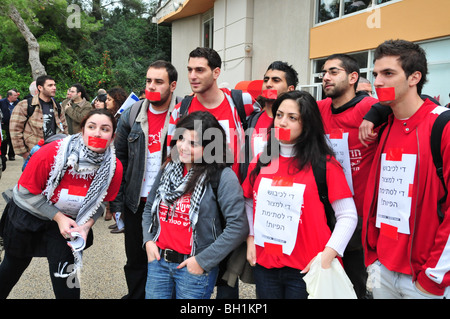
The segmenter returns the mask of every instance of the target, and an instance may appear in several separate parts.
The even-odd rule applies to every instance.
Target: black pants
[[[125,276],[128,289],[128,294],[123,298],[130,299],[145,299],[145,286],[147,278],[147,269],[148,261],[145,249],[142,248],[143,241],[142,218],[143,211],[145,206],[145,202],[141,202],[135,214],[126,207],[123,217],[125,228],[125,251],[127,259],[126,264],[124,267]]]
[[[342,259],[344,265],[344,269],[346,273],[353,285],[356,294],[359,299],[365,299],[367,296],[367,291],[366,286],[368,275],[366,268],[364,264],[364,253],[363,248],[354,250],[345,251],[344,255]]]
[[[16,257],[6,252],[3,260],[0,266],[0,299],[6,299],[9,294],[20,278],[23,273],[31,262],[32,257]],[[79,284],[76,278],[63,278],[55,277],[54,273],[58,272],[59,263],[49,262],[49,266],[50,276],[56,300],[57,299],[80,299],[80,289]],[[35,297],[39,299],[39,296]]]
[[[6,159],[6,155],[8,154],[8,156],[10,159],[16,156],[13,148],[10,134],[9,127],[8,125],[7,127],[3,127],[3,129],[6,133],[5,140],[2,141],[1,146],[1,154],[2,158]]]
[[[59,228],[56,222],[48,220],[40,220],[22,209],[12,199],[5,208],[0,221],[0,234],[4,239],[5,255],[4,259],[0,265],[0,298],[6,298],[30,263],[33,257],[46,257],[49,264],[50,277],[52,282],[54,292],[56,299],[80,299],[80,286],[76,275],[72,275],[65,278],[63,277],[55,276],[55,272],[63,275],[72,273],[74,262],[74,257],[72,252],[66,241],[60,233]],[[93,239],[92,229],[88,235],[85,249],[92,245]]]

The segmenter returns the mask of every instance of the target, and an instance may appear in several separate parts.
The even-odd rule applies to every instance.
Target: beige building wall
[[[299,74],[300,83],[308,83],[308,76],[310,72],[309,53],[309,30],[312,26],[313,6],[313,1],[284,0],[281,6],[269,0],[216,0],[213,7],[214,21],[214,48],[220,55],[222,59],[222,68],[218,83],[220,85],[234,88],[238,82],[261,79],[270,63],[276,60],[281,60],[293,65]],[[190,93],[190,87],[188,82],[186,69],[189,52],[198,46],[202,45],[202,13],[172,21],[172,61],[179,73],[179,77],[176,94],[181,96]]]

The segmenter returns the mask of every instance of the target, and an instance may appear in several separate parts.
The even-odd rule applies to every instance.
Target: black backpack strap
[[[224,229],[226,224],[225,218],[223,216],[221,208],[218,202],[218,189],[220,182],[221,177],[223,170],[224,169],[219,169],[216,173],[211,176],[209,182],[212,188],[214,194],[216,198],[216,202],[220,217],[220,221],[222,226],[222,229]]]
[[[445,111],[438,116],[435,121],[432,128],[430,139],[431,152],[436,169],[436,172],[443,185],[445,193],[443,197],[438,201],[437,211],[440,222],[442,222],[444,215],[441,209],[441,205],[446,201],[448,193],[445,183],[443,173],[443,161],[441,153],[441,143],[442,133],[446,125],[450,119],[450,111]]]
[[[193,95],[190,95],[186,96],[182,99],[180,108],[179,113],[179,118],[180,118],[188,113],[188,109],[192,101],[194,96]]]
[[[249,164],[253,157],[257,155],[252,153],[251,144],[251,137],[253,133],[253,129],[254,129],[259,118],[263,112],[261,110],[260,112],[256,112],[251,114],[247,122],[248,122],[248,127],[245,135],[244,152],[243,156],[245,156],[239,166],[240,172],[243,181],[247,177]]]
[[[32,116],[35,110],[36,105],[32,105],[32,98],[30,97],[28,98],[27,99],[27,120]]]
[[[130,128],[132,127],[140,110],[142,105],[145,100],[146,99],[144,99],[134,103],[131,107],[131,108],[129,116],[129,124]]]
[[[316,182],[320,199],[324,206],[325,211],[328,225],[331,231],[333,231],[336,221],[335,214],[330,202],[329,202],[327,182],[326,179],[326,159],[323,155],[319,161],[318,165],[312,167],[313,172]]]
[[[247,118],[243,101],[243,97],[242,96],[243,92],[242,90],[232,89],[231,92],[231,96],[236,108],[242,124],[243,126],[244,131],[246,130],[248,126],[247,122]]]

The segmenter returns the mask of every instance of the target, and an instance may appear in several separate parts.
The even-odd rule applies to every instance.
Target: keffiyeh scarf
[[[43,193],[49,202],[52,197],[56,188],[67,171],[82,178],[93,177],[93,179],[81,206],[76,218],[76,223],[81,226],[88,221],[96,212],[107,194],[107,190],[114,175],[116,164],[115,148],[112,143],[102,155],[87,148],[80,133],[66,137],[62,140],[49,175],[46,187]],[[75,267],[71,274],[63,275],[62,270],[54,276],[67,277],[76,272],[81,266],[81,251],[77,252],[74,251],[75,263]]]
[[[183,174],[184,165],[180,162],[174,162],[172,161],[167,164],[161,177],[158,189],[157,188],[155,199],[152,206],[152,213],[158,213],[161,200],[169,207],[169,211],[174,208],[177,200],[184,194],[186,186],[193,173],[192,168],[184,177]],[[205,179],[206,175],[204,172],[199,178],[191,195],[190,200],[189,218],[192,229],[194,230],[198,219],[199,206],[205,192]]]

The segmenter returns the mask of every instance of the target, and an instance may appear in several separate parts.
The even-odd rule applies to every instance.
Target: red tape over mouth
[[[268,99],[273,99],[273,100],[277,99],[277,90],[269,89],[267,90],[263,90],[262,95],[264,97]]]
[[[278,140],[283,141],[290,141],[290,129],[279,128],[275,128],[275,136]]]
[[[152,101],[159,101],[161,100],[161,96],[160,92],[153,92],[146,90],[145,91],[145,95],[147,100]]]
[[[106,148],[106,147],[108,140],[100,138],[89,136],[88,141],[88,145],[95,148],[102,148],[102,149]]]
[[[380,102],[391,101],[395,100],[395,88],[393,87],[390,87],[386,88],[377,88],[375,89],[377,94],[378,99]]]

